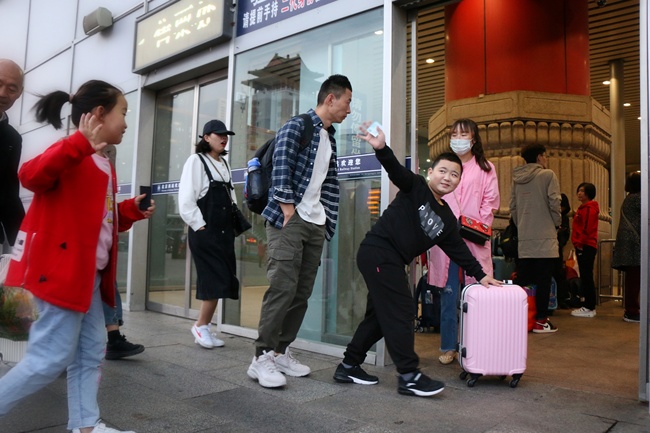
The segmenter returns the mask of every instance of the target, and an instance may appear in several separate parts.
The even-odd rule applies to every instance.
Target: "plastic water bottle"
[[[246,192],[249,197],[256,199],[263,195],[263,184],[261,176],[261,164],[258,158],[255,157],[248,161],[247,167],[248,165],[246,176],[247,178],[246,185],[250,187],[250,190]],[[250,181],[247,179],[250,178]]]
[[[260,169],[261,165],[259,159],[256,157],[255,157],[248,161],[247,168],[248,173]]]
[[[432,304],[433,302],[433,296],[431,291],[429,290],[427,290],[425,294],[425,304]]]

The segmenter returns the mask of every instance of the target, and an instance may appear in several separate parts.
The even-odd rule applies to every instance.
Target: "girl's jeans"
[[[459,297],[460,280],[459,277],[459,266],[450,260],[447,283],[441,294],[441,351],[445,352],[450,351],[456,351],[458,342],[458,313],[457,309]]]
[[[92,299],[89,311],[85,314],[58,307],[34,297],[40,315],[31,327],[25,357],[4,376],[0,380],[0,418],[4,416],[22,399],[34,393],[54,381],[67,367],[68,402],[69,418],[68,429],[96,426],[99,421],[99,412],[97,398],[106,343],[106,336],[102,303],[99,286],[100,278],[98,273],[95,279]]]

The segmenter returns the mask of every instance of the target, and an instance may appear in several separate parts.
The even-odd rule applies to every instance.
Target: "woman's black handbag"
[[[250,223],[245,217],[236,204],[233,201],[232,205],[233,221],[233,228],[236,237],[253,227]]]

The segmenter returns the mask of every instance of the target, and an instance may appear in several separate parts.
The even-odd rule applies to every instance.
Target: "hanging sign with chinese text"
[[[229,7],[225,7],[225,0],[177,0],[164,5],[139,18],[136,23],[133,71],[137,73],[145,73],[155,68],[172,62],[180,57],[184,57],[207,47],[232,38],[232,13]]]

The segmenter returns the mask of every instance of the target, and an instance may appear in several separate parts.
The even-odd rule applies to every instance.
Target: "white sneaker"
[[[195,338],[195,342],[205,348],[212,349],[214,346],[211,333],[208,325],[204,325],[197,327],[195,323],[190,330]]]
[[[207,325],[210,330],[210,334],[213,344],[214,347],[223,347],[225,344],[225,342],[217,337],[216,332],[215,333],[211,332],[211,324]]]
[[[579,317],[592,318],[596,316],[596,310],[591,310],[584,307],[581,307],[581,308],[573,310],[571,313],[572,316]]]
[[[278,355],[275,359],[275,363],[278,370],[283,373],[290,376],[297,377],[302,377],[307,375],[311,373],[310,367],[302,364],[296,359],[293,356],[288,347],[284,354]]]
[[[100,423],[95,426],[91,432],[92,433],[136,433],[132,431],[122,431],[108,427],[104,424]],[[73,428],[72,433],[80,433],[80,429],[74,429]]]
[[[247,373],[250,378],[258,380],[258,382],[262,387],[271,388],[280,387],[286,385],[286,377],[278,371],[275,361],[275,351],[266,352],[265,350],[262,355],[253,358],[252,362],[248,369]]]

